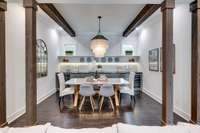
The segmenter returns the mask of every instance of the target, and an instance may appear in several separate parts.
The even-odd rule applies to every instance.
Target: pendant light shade
[[[91,39],[91,47],[90,47],[96,58],[97,57],[104,57],[107,50],[109,46],[108,43],[108,39],[101,34],[100,23],[101,16],[98,16],[99,22],[99,30],[97,35]]]

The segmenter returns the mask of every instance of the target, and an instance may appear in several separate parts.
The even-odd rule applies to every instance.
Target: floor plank
[[[66,128],[84,128],[95,127],[100,128],[108,126],[112,126],[110,125],[120,122],[138,125],[160,125],[161,111],[161,105],[147,95],[143,93],[141,95],[136,97],[136,103],[134,107],[135,108],[131,108],[129,101],[130,100],[128,96],[124,95],[122,97],[122,101],[121,105],[120,110],[119,112],[112,112],[111,106],[110,106],[109,102],[105,102],[103,106],[102,111],[100,113],[97,111],[93,113],[90,104],[88,100],[86,100],[86,102],[83,107],[83,111],[82,112],[78,112],[72,109],[66,109],[61,113],[60,113],[58,105],[58,101],[56,100],[56,96],[55,94],[50,97],[40,104],[38,106],[38,124],[44,124],[48,122],[52,123],[52,125],[61,127]],[[9,125],[16,127],[25,125],[25,121],[24,116],[23,116],[18,119]],[[69,97],[65,99],[65,101],[66,106],[72,106],[72,102]],[[186,121],[183,119],[177,115],[175,115],[175,122],[180,121]]]

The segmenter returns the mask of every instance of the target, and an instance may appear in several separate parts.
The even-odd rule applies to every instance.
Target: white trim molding
[[[174,113],[178,114],[180,116],[186,120],[189,121],[191,117],[190,114],[186,113],[186,112],[179,108],[175,105],[174,109]],[[162,104],[162,98],[155,94],[144,88],[143,87],[142,91],[149,96],[161,104]]]
[[[7,121],[9,125],[11,123],[20,117],[25,114],[26,110],[25,112],[25,106],[23,107],[14,113],[7,117]],[[45,100],[49,97],[53,95],[56,91],[56,89],[52,89],[54,90],[51,90],[45,95],[37,99],[37,104],[39,104]]]
[[[55,93],[56,93],[57,90],[55,89],[50,90],[46,95],[44,95],[41,97],[37,99],[37,104],[39,104],[45,100],[49,97],[53,95]]]

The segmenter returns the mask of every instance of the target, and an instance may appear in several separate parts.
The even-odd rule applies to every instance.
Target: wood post
[[[6,46],[5,37],[5,12],[7,9],[7,4],[4,0],[0,0],[0,127],[2,127],[6,125],[7,124],[6,119],[6,63],[5,58],[6,60],[5,50]]]
[[[37,86],[36,79],[37,81],[36,70],[36,18],[37,4],[35,0],[24,0],[25,14],[25,29],[26,27],[25,35],[25,39],[26,58],[26,112],[27,126],[30,126],[36,124],[37,118],[37,89],[36,84]]]
[[[173,10],[175,6],[175,0],[166,0],[162,3],[161,7],[162,15],[162,36],[163,58],[163,64],[162,83],[162,119],[161,121],[163,125],[169,124],[173,124],[173,59],[174,61],[173,52]]]
[[[190,4],[190,10],[192,14],[192,60],[192,64],[191,69],[192,67],[191,86],[191,122],[194,123],[200,122],[200,0],[196,0]]]

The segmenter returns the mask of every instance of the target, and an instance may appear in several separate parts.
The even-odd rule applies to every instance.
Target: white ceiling
[[[103,17],[101,25],[102,29],[102,33],[109,39],[111,45],[114,44],[119,43],[122,38],[122,33],[144,6],[144,5],[139,4],[135,5],[131,5],[109,4],[59,4],[54,4],[55,6],[75,31],[77,35],[77,38],[80,43],[82,43],[87,46],[89,43],[91,38],[96,35],[96,34],[98,30],[98,23],[97,16],[101,15]]]

